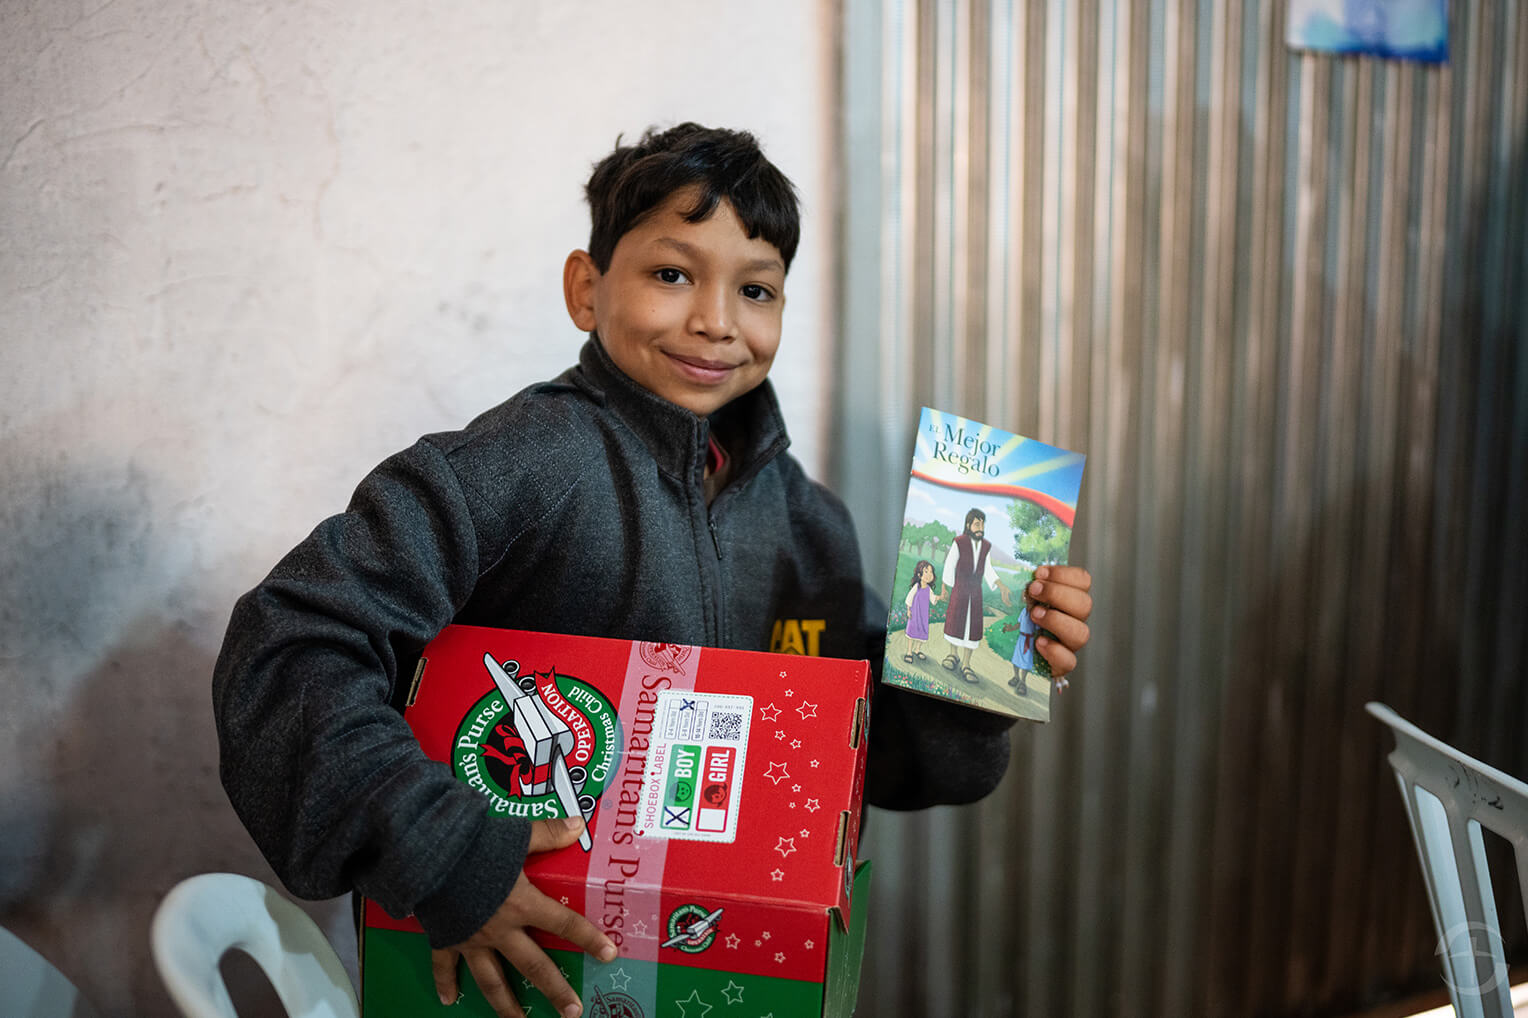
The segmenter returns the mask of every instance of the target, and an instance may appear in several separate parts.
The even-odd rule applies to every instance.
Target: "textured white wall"
[[[829,349],[834,6],[825,0],[750,5],[688,0],[652,5],[596,0],[470,4],[159,0],[6,0],[0,7],[0,691],[0,919],[69,973],[107,1015],[170,1013],[145,951],[148,917],[165,889],[192,872],[225,868],[269,876],[217,784],[208,677],[231,602],[321,517],[341,507],[364,469],[424,431],[450,427],[572,361],[581,340],[560,306],[561,261],[588,234],[580,184],[618,134],[685,119],[753,129],[804,194],[804,243],[789,282],[785,345],[774,375],[807,468],[820,467]],[[333,938],[353,952],[346,908],[335,902],[316,908]]]

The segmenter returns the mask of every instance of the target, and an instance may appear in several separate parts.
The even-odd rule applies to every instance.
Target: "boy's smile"
[[[723,199],[709,218],[697,223],[686,222],[681,213],[694,206],[693,190],[678,193],[618,239],[606,271],[600,274],[587,252],[573,251],[565,264],[564,283],[568,310],[578,328],[597,333],[616,366],[649,391],[702,417],[758,386],[768,374],[780,342],[785,268],[778,248],[761,238],[749,238],[730,204]]]

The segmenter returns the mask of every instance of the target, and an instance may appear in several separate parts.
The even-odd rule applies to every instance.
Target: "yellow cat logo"
[[[820,637],[826,626],[826,619],[777,619],[773,626],[770,644],[770,652],[775,653],[800,654],[811,656],[818,656],[820,652]]]

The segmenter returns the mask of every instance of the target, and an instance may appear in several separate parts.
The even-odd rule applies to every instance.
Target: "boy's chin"
[[[657,393],[670,402],[700,417],[708,417],[732,402],[757,388],[762,383],[763,379],[745,387],[723,391]]]

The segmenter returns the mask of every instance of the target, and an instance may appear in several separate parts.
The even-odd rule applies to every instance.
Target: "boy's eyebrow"
[[[664,236],[655,239],[654,243],[675,249],[682,254],[694,258],[701,258],[701,252],[697,247],[687,242],[671,237]],[[783,261],[776,258],[759,258],[751,261],[742,266],[743,270],[749,272],[772,270],[784,271]]]

